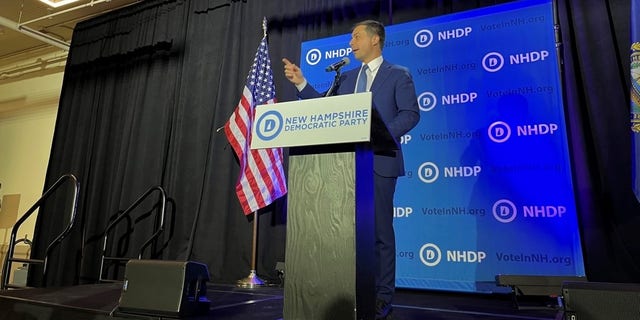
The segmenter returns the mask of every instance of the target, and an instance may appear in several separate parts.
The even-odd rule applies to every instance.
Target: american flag
[[[224,127],[226,136],[239,160],[241,172],[236,185],[236,192],[245,215],[255,211],[266,206],[287,193],[286,183],[283,166],[283,154],[281,148],[263,149],[250,149],[251,136],[255,107],[262,104],[275,103],[275,90],[266,36],[260,42],[239,103]]]
[[[640,19],[638,16],[638,10],[640,10],[640,0],[632,0],[631,5],[631,22],[630,24],[631,28],[630,32],[631,36],[630,64],[631,86],[630,90],[631,112],[631,119],[632,139],[631,143],[632,163],[632,185],[637,201],[640,201]]]

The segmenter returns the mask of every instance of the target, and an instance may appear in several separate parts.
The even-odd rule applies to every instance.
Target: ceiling
[[[66,53],[63,48],[71,41],[72,33],[76,23],[143,0],[81,0],[56,8],[52,8],[38,0],[0,0],[0,80],[3,74],[7,77],[7,68],[15,68],[16,63],[36,57],[57,52],[54,60],[58,63],[66,57]]]

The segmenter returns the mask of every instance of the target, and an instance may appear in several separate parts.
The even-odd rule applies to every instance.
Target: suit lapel
[[[380,67],[372,84],[370,91],[375,93],[379,87],[383,86],[382,85],[391,73],[391,69],[392,65],[385,60],[384,60]],[[340,91],[344,90],[343,94],[346,93],[354,93],[358,75],[360,68],[356,68],[343,73],[344,81],[340,86],[344,88]]]
[[[343,75],[343,81],[340,86],[342,90],[340,90],[342,94],[347,94],[354,93],[355,89],[356,82],[359,70],[359,68],[358,68],[347,71]],[[341,91],[344,90],[344,92]]]
[[[385,60],[384,59],[382,64],[381,64],[370,89],[371,92],[377,92],[377,89],[382,86],[386,79],[390,74],[391,66],[392,65]]]

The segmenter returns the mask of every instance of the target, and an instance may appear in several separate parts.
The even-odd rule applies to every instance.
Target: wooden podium
[[[373,144],[384,149],[397,149],[396,143],[371,105],[371,92],[363,93],[282,103],[262,106],[256,109],[254,132],[251,147],[292,147],[289,152],[287,234],[285,263],[284,320],[304,320],[375,319],[375,256],[373,178]]]

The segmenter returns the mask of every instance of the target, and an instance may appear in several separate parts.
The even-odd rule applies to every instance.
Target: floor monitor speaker
[[[140,314],[156,316],[179,317],[207,314],[209,309],[210,303],[206,296],[206,283],[209,279],[209,274],[206,265],[197,262],[187,261],[139,260],[130,260],[126,265],[124,282],[118,308],[119,312]]]
[[[640,284],[618,283],[584,282],[565,282],[562,288],[564,304],[564,320],[635,320],[640,319]]]

